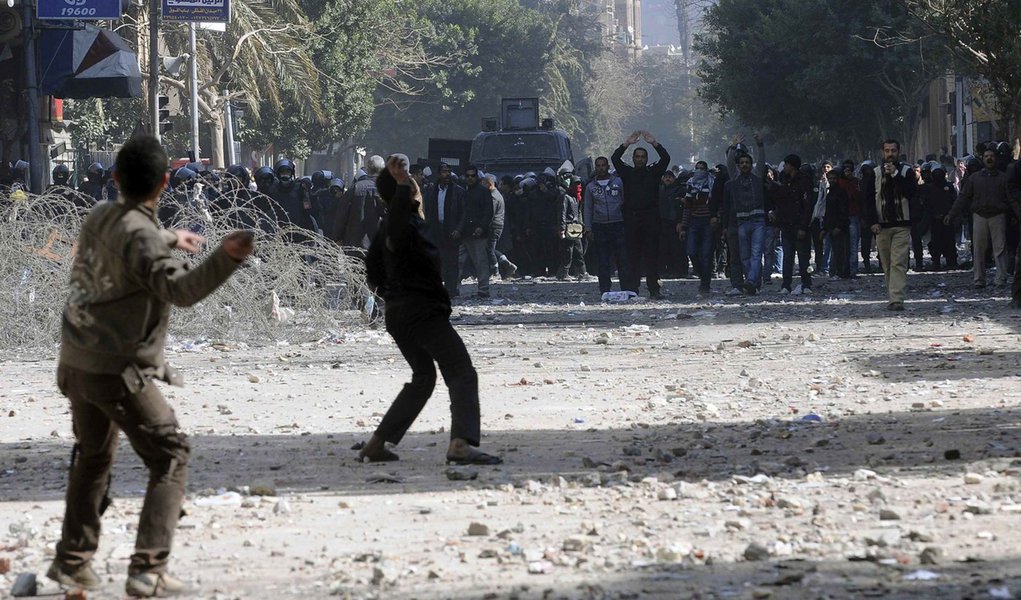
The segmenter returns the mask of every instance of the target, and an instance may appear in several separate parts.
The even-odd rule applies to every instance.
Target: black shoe
[[[903,302],[890,302],[888,305],[887,310],[896,312],[900,312],[905,310]]]
[[[752,296],[756,295],[758,291],[755,285],[751,283],[746,283],[743,288],[747,296]]]

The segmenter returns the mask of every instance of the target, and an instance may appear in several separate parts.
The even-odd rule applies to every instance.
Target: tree
[[[275,107],[263,102],[264,120],[246,128],[242,135],[245,140],[259,146],[273,145],[276,150],[298,158],[305,158],[312,150],[332,147],[334,143],[362,134],[368,127],[377,102],[401,103],[417,97],[436,78],[435,71],[450,64],[458,56],[455,48],[444,54],[427,54],[423,40],[429,29],[395,0],[364,2],[360,0],[298,0],[312,27],[308,47],[320,80],[320,101],[325,117],[322,121],[303,111],[283,106]]]
[[[418,20],[430,29],[424,39],[428,55],[457,57],[451,63],[435,68],[433,78],[422,86],[422,93],[396,103],[387,89],[377,91],[377,110],[363,142],[375,151],[384,152],[401,148],[412,156],[424,156],[428,137],[469,139],[479,131],[483,117],[498,115],[501,97],[539,97],[542,117],[552,117],[573,139],[577,157],[590,143],[589,134],[595,130],[593,118],[602,113],[585,98],[586,87],[601,74],[592,67],[604,57],[604,45],[593,13],[571,0],[523,3],[512,0],[423,0],[413,7]]]
[[[243,100],[252,119],[258,123],[266,106],[280,110],[285,104],[320,123],[327,120],[322,107],[319,72],[312,61],[310,49],[311,27],[297,0],[235,0],[232,5],[232,18],[224,32],[199,31],[197,35],[199,78],[198,102],[202,120],[212,125],[212,159],[215,166],[224,166],[224,121],[227,101]],[[170,54],[188,53],[188,35],[186,25],[163,23],[163,39]],[[184,77],[173,77],[163,74],[160,78],[161,83],[177,89],[185,97],[189,97],[189,87]]]
[[[1021,31],[1021,2],[997,0],[974,0],[967,2],[955,2],[944,0],[901,0],[911,14],[930,31],[938,35],[941,41],[959,59],[987,82],[996,99],[999,111],[1010,123],[1017,151],[1021,126],[1021,45],[1017,42]],[[912,29],[900,33],[900,39],[913,42],[918,36]]]
[[[914,138],[922,99],[930,81],[946,71],[946,54],[930,40],[920,39],[917,46],[890,47],[876,43],[887,31],[912,27],[912,19],[896,0],[864,4],[851,0],[823,0],[807,4],[792,0],[722,0],[706,12],[705,32],[696,38],[696,49],[706,57],[699,70],[703,80],[700,96],[723,112],[732,111],[747,125],[769,128],[776,135],[810,150],[824,142],[823,151],[865,153],[881,136],[895,134],[909,144]]]

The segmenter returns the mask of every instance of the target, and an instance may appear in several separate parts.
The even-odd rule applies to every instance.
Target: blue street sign
[[[168,21],[183,22],[211,22],[228,23],[230,19],[230,0],[162,0],[161,5],[163,19]]]
[[[121,0],[37,0],[37,18],[49,20],[119,20],[121,16]]]

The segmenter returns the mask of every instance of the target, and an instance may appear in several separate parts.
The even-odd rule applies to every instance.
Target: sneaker
[[[726,296],[740,296],[744,295],[744,291],[736,287],[734,287],[725,293]]]
[[[778,294],[782,296],[786,296],[791,294],[791,290],[785,287],[781,288],[778,292]]]
[[[793,295],[798,296],[802,295],[804,291],[802,284],[798,284],[794,289],[792,292]]]
[[[129,575],[124,589],[128,595],[134,597],[164,597],[178,595],[186,591],[184,583],[164,573],[145,572]]]
[[[73,567],[54,560],[46,574],[48,578],[56,582],[62,586],[71,587],[78,587],[87,590],[94,590],[100,588],[102,583],[100,579],[93,569],[91,564],[87,563],[77,567]]]

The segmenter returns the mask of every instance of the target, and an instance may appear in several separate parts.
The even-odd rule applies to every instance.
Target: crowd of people
[[[633,132],[611,155],[595,157],[590,173],[578,173],[569,161],[557,169],[498,176],[469,165],[457,173],[451,165],[411,165],[411,174],[423,193],[425,217],[441,255],[443,283],[450,297],[459,297],[463,280],[474,278],[478,298],[489,297],[492,278],[555,278],[598,279],[600,294],[611,292],[614,275],[626,296],[638,295],[642,277],[650,299],[663,298],[660,278],[697,278],[699,296],[708,297],[714,277],[728,280],[725,295],[757,295],[778,275],[780,295],[810,295],[818,278],[849,279],[879,268],[892,282],[890,309],[902,309],[905,272],[973,267],[975,287],[987,286],[987,266],[995,266],[994,285],[1003,286],[1013,277],[1019,241],[1018,208],[1021,173],[1006,142],[978,144],[975,153],[960,159],[933,154],[909,164],[896,141],[881,161],[848,159],[810,164],[791,153],[776,166],[766,162],[764,140],[737,135],[715,167],[701,159],[690,167],[672,164],[668,151],[648,132]],[[171,200],[161,201],[157,215],[165,227],[179,226],[183,206],[214,220],[238,206],[251,207],[240,226],[270,231],[288,225],[317,232],[341,244],[349,254],[363,259],[386,211],[375,184],[385,165],[381,156],[370,156],[350,186],[327,169],[299,178],[295,163],[286,158],[253,171],[236,164],[219,173],[195,162],[170,171]],[[111,170],[96,162],[88,167],[71,199],[82,208],[118,197]],[[70,190],[68,166],[57,165],[48,191]],[[11,191],[22,187],[29,166],[22,160],[12,167]],[[647,147],[629,148],[642,140],[658,154],[652,162]],[[971,262],[959,260],[959,251],[970,249]],[[1021,289],[1014,289],[1012,306],[1019,306]],[[887,244],[897,260],[884,262]]]

